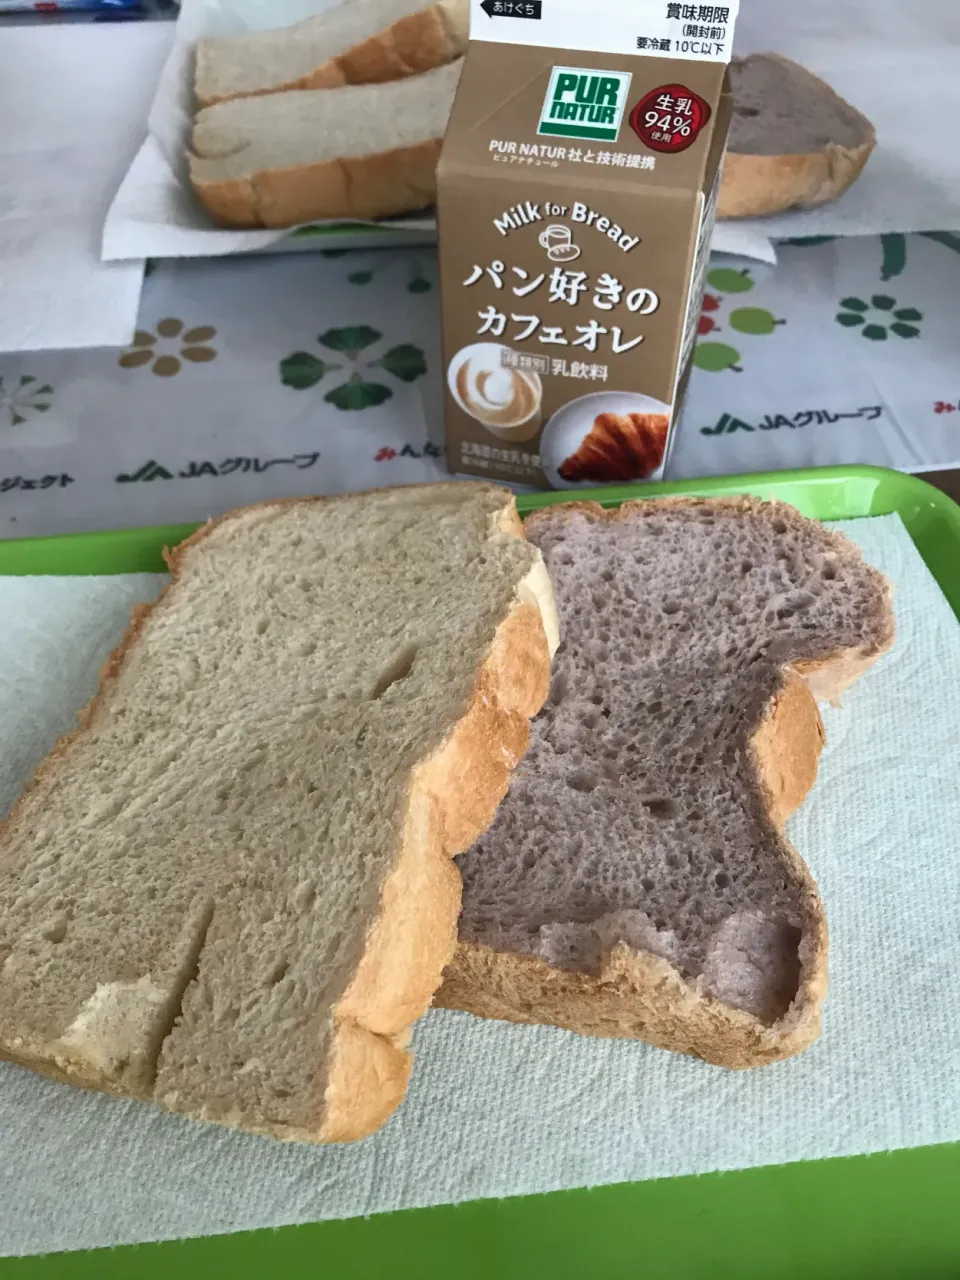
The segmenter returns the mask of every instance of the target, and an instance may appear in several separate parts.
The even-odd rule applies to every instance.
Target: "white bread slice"
[[[195,121],[190,171],[195,192],[218,222],[233,227],[286,227],[315,220],[352,217],[370,219],[422,209],[435,203],[436,165],[461,70],[462,59],[438,69],[386,84],[347,87],[335,90],[298,91],[230,101],[201,111]]]
[[[718,207],[719,218],[768,216],[794,207],[809,208],[826,203],[842,194],[858,178],[875,146],[877,133],[869,120],[818,77],[781,55],[765,53],[732,60],[730,74],[734,105]]]
[[[408,1027],[427,1008],[455,942],[461,887],[451,858],[487,826],[528,739],[528,720],[544,699],[557,618],[540,553],[524,539],[512,494],[485,484],[447,483],[251,507],[210,523],[167,557],[174,579],[155,605],[138,610],[76,732],[58,743],[0,830],[0,1056],[65,1081],[154,1102],[187,1115],[290,1139],[320,1141],[356,1139],[376,1128],[402,1099],[409,1071]]]
[[[468,0],[444,0],[424,6],[424,0],[346,0],[332,9],[288,27],[232,37],[199,40],[196,48],[195,91],[200,107],[235,98],[295,89],[317,89],[388,81],[435,68],[464,54],[468,35]]]
[[[638,1038],[730,1068],[752,1067],[796,1054],[817,1037],[827,981],[827,927],[816,884],[782,827],[813,785],[824,735],[814,695],[834,698],[890,647],[894,636],[888,584],[852,543],[784,505],[743,500],[646,499],[606,512],[594,503],[561,503],[530,516],[526,533],[541,548],[554,584],[563,634],[547,704],[532,726],[530,747],[490,828],[458,862],[464,882],[459,945],[434,1003],[516,1022],[547,1023],[598,1036]]]

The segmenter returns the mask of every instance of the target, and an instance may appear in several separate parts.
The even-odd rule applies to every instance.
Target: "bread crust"
[[[762,58],[805,73],[821,97],[828,98],[857,116],[863,133],[863,141],[853,148],[831,143],[813,152],[775,155],[744,154],[728,149],[725,158],[718,203],[718,218],[725,219],[768,216],[795,208],[812,208],[833,200],[849,188],[861,173],[876,145],[876,129],[868,119],[817,76],[780,55],[764,54]]]
[[[426,1011],[454,953],[462,883],[452,857],[464,851],[488,827],[509,786],[511,772],[528,747],[529,721],[547,698],[550,662],[544,628],[536,605],[518,603],[500,625],[468,709],[443,746],[415,772],[400,857],[382,892],[380,916],[368,939],[367,948],[351,983],[334,1012],[335,1040],[319,1140],[336,1141],[362,1137],[376,1129],[402,1099],[413,1057],[404,1046],[411,1024]]]
[[[636,1038],[728,1068],[750,1068],[789,1057],[808,1047],[820,1033],[820,1007],[827,991],[828,928],[817,887],[806,864],[783,834],[783,825],[813,786],[824,741],[823,727],[810,682],[832,691],[845,686],[889,648],[894,639],[891,613],[887,630],[876,646],[838,652],[817,663],[783,667],[781,686],[751,738],[751,749],[770,822],[778,831],[785,872],[801,889],[800,979],[797,993],[785,1015],[772,1025],[703,993],[666,960],[620,943],[603,957],[599,974],[563,970],[532,956],[460,940],[434,1004],[519,1023],[556,1025],[576,1032],[603,1037]],[[746,516],[770,505],[749,497],[702,499],[679,497],[627,503],[617,510],[604,512],[595,502],[572,502],[531,515],[528,525],[578,512],[612,521],[629,519],[641,507],[646,515],[657,507],[720,508]],[[778,514],[786,523],[800,523],[804,518],[786,504],[776,503]],[[844,539],[859,559],[859,548]]]
[[[291,90],[327,89],[350,85],[383,83],[434,69],[462,55],[466,50],[467,32],[458,4],[436,3],[404,17],[302,76],[254,90],[219,94],[202,92],[204,50],[202,41],[197,53],[196,98],[201,108],[242,97],[252,97]]]
[[[220,225],[237,228],[285,228],[324,219],[353,218],[368,220],[424,209],[434,204],[436,196],[436,168],[443,138],[436,137],[405,148],[302,166],[265,170],[241,178],[210,181],[201,179],[196,157],[190,156],[191,181],[197,196]]]
[[[437,750],[413,771],[409,783],[406,813],[396,861],[382,887],[380,910],[350,984],[333,1011],[333,1029],[326,1065],[318,1061],[316,1116],[307,1126],[274,1125],[236,1114],[215,1116],[218,1122],[283,1139],[313,1142],[345,1141],[366,1136],[383,1123],[404,1096],[412,1062],[408,1047],[410,1026],[427,1008],[456,944],[456,922],[460,907],[460,878],[452,859],[485,831],[508,787],[511,770],[527,747],[529,720],[545,701],[549,685],[551,651],[541,611],[518,587],[517,598],[498,626],[466,711]],[[175,588],[186,554],[226,522],[299,503],[342,502],[367,494],[273,500],[238,509],[208,522],[165,556],[172,578],[152,605],[135,605],[127,631],[103,665],[99,690],[78,716],[76,729],[60,738],[32,776],[0,829],[0,840],[20,824],[28,794],[57,767],[74,740],[95,722],[126,659],[135,647],[153,609]],[[55,1080],[164,1105],[164,1099],[149,1089],[123,1088],[77,1061],[55,1060],[52,1046],[32,1048],[2,1035],[0,1056]],[[512,536],[524,537],[514,506],[497,512],[496,528]]]
[[[833,143],[814,153],[776,156],[747,155],[730,152],[726,155],[718,203],[718,218],[725,219],[768,216],[795,208],[813,208],[835,199],[850,187],[862,171],[875,147],[875,137],[855,148],[845,148]]]

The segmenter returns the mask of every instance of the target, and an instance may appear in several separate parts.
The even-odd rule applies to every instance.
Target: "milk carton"
[[[450,470],[541,487],[565,487],[661,478],[696,336],[731,102],[726,85],[738,0],[720,6],[641,0],[472,0],[471,39],[438,170],[438,217],[446,397],[447,456]]]

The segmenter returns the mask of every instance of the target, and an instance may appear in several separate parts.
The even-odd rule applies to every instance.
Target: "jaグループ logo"
[[[554,66],[541,112],[538,134],[593,140],[616,141],[624,112],[632,74],[623,72]]]

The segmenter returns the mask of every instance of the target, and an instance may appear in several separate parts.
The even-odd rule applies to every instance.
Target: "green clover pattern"
[[[383,340],[380,332],[366,325],[329,329],[319,335],[317,341],[331,353],[344,357],[339,360],[325,359],[303,351],[294,352],[280,362],[281,383],[293,390],[306,391],[316,386],[336,371],[351,369],[346,379],[326,392],[324,400],[342,411],[358,411],[383,404],[394,395],[393,387],[378,379],[377,372],[381,370],[404,383],[412,383],[426,373],[427,365],[422,349],[406,342],[392,347],[373,359],[371,349]]]
[[[4,378],[0,376],[0,422],[5,420],[12,427],[20,426],[33,416],[47,412],[51,408],[54,389],[51,385],[42,383],[33,375],[22,375],[16,383],[10,381],[5,383]]]
[[[840,303],[841,310],[835,318],[840,325],[851,329],[860,327],[861,336],[871,341],[886,341],[891,333],[903,339],[911,339],[920,336],[919,322],[923,319],[922,313],[912,307],[898,308],[896,299],[889,295],[877,294],[871,297],[869,303],[856,296],[845,297]],[[871,312],[879,313],[876,318],[872,318]]]

